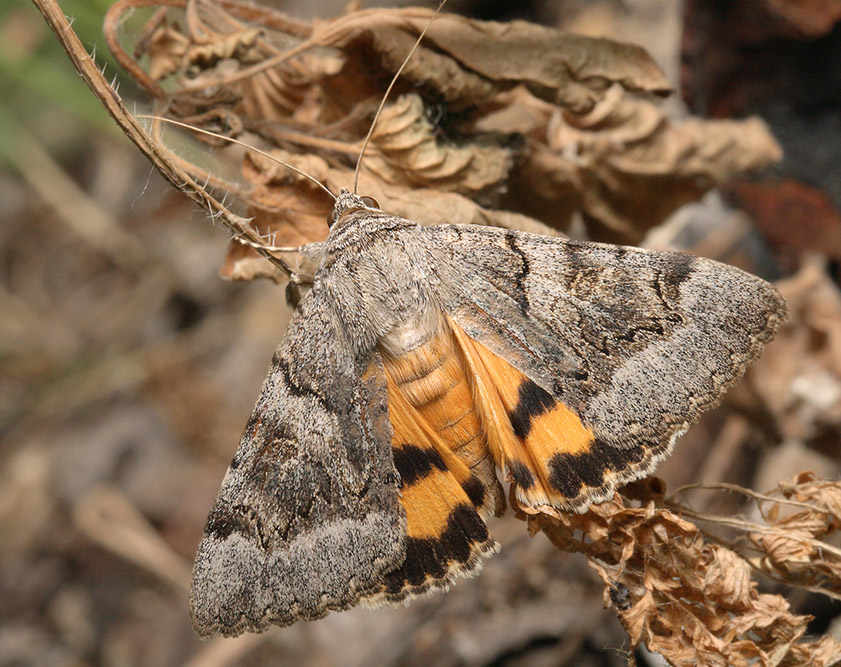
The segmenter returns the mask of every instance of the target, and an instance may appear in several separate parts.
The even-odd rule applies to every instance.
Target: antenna
[[[441,0],[437,8],[409,52],[401,65],[393,77],[383,96],[362,146],[357,161],[354,173],[353,194],[357,193],[359,173],[363,157],[383,108],[393,87],[433,22],[440,12],[447,0]]]
[[[338,197],[318,180],[297,167],[246,143],[230,137],[175,120],[155,115],[138,115],[137,118],[149,119],[174,125],[227,142],[241,146],[262,156],[306,178],[323,190],[335,201]],[[448,0],[440,0],[439,4],[393,77],[382,98],[361,148],[357,160],[354,172],[353,193],[357,193],[359,173],[363,157],[379,118],[391,91],[432,24]]]
[[[227,142],[241,146],[287,168],[292,171],[306,178],[315,184],[323,190],[335,201],[337,198],[327,187],[311,175],[296,167],[260,149],[239,140],[175,120],[154,115],[145,115],[141,114],[136,116],[137,118],[148,119],[163,122],[174,125]]]

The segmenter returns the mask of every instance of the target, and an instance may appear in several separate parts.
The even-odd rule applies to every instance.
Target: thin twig
[[[243,238],[255,244],[261,254],[287,275],[292,274],[289,265],[264,248],[259,234],[249,226],[248,220],[236,215],[218,201],[177,164],[170,153],[149,135],[127,109],[119,96],[99,71],[94,60],[84,47],[61,9],[55,0],[33,0],[64,48],[79,73],[110,115],[124,132],[151,161],[167,181],[212,213],[237,238]]]
[[[792,525],[782,528],[758,524],[742,519],[718,515],[707,514],[702,512],[696,512],[684,506],[665,505],[672,511],[682,516],[688,517],[693,520],[702,521],[716,525],[737,529],[747,533],[753,533],[776,536],[799,540],[806,544],[826,551],[841,559],[841,549],[834,547],[823,541],[804,535],[792,535]]]
[[[754,499],[761,502],[771,502],[800,507],[812,511],[822,512],[826,514],[831,514],[830,510],[814,505],[781,497],[764,494],[752,490],[738,485],[725,483],[697,483],[684,485],[678,488],[664,500],[668,503],[676,503],[675,498],[683,492],[696,489],[701,490],[727,490],[736,492]]]

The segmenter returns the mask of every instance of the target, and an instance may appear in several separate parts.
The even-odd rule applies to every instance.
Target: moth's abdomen
[[[476,408],[468,368],[448,327],[443,326],[424,342],[398,356],[384,355],[384,364],[390,391],[399,393],[421,420],[430,437],[435,436],[461,463],[454,472],[462,485],[475,487],[469,490],[477,507],[485,514],[496,511],[502,501],[498,493],[494,462],[488,449],[487,442]],[[483,490],[480,498],[477,484],[481,484]]]
[[[454,578],[473,573],[483,558],[497,549],[482,516],[496,510],[502,501],[502,494],[475,409],[465,364],[454,344],[452,334],[443,327],[431,326],[428,333],[408,324],[382,343],[381,348],[388,392],[389,416],[393,429],[392,448],[395,466],[401,478],[400,501],[406,513],[407,525],[406,557],[402,566],[387,574],[382,590],[370,596],[369,602],[402,600],[429,590],[449,586]]]

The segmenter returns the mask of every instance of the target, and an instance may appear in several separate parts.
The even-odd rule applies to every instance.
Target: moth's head
[[[361,196],[343,189],[336,198],[333,208],[327,219],[328,227],[331,227],[344,216],[350,213],[362,210],[380,211],[379,205],[375,199],[367,196]]]

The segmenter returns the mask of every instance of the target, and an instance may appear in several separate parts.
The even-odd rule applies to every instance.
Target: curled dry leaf
[[[474,195],[497,186],[506,178],[510,168],[511,156],[507,148],[493,144],[485,146],[479,144],[460,146],[436,141],[434,126],[427,117],[422,98],[416,94],[402,96],[384,109],[371,139],[377,150],[366,162],[366,168],[385,183],[394,185],[405,184],[421,187],[435,187],[446,192]]]
[[[833,431],[841,419],[841,292],[828,274],[822,260],[815,257],[805,259],[801,269],[795,276],[779,282],[778,287],[789,305],[792,317],[781,329],[768,351],[776,349],[774,353],[766,354],[763,359],[753,370],[756,389],[777,420],[776,426],[784,437],[808,444]]]
[[[548,131],[547,142],[553,154],[568,162],[568,169],[573,169],[581,186],[581,209],[600,225],[607,228],[604,235],[611,240],[639,240],[645,231],[658,224],[681,205],[698,200],[706,191],[738,174],[757,170],[781,159],[781,150],[762,120],[754,117],[743,121],[707,121],[692,117],[679,124],[671,122],[665,112],[650,101],[629,97],[615,84],[589,114],[577,116],[560,110],[554,112]]]
[[[411,60],[404,71],[406,79],[414,84],[434,89],[457,106],[471,106],[491,101],[497,92],[523,84],[538,98],[568,108],[575,113],[587,113],[615,81],[628,90],[664,94],[670,92],[670,86],[645,50],[638,46],[565,33],[549,28],[520,21],[505,23],[475,21],[460,16],[443,14],[420,46],[418,57]],[[396,71],[431,15],[423,10],[409,9],[393,11],[372,10],[354,13],[336,20],[325,38],[314,35],[319,42],[348,50],[365,45],[373,49],[384,61],[387,70]]]
[[[543,532],[560,550],[583,553],[605,584],[605,605],[613,605],[633,647],[643,642],[649,650],[659,653],[672,665],[698,664],[727,666],[750,665],[832,665],[841,659],[841,645],[830,638],[815,640],[804,637],[809,617],[792,614],[783,596],[759,593],[748,563],[741,555],[724,546],[707,542],[700,528],[662,505],[661,485],[650,487],[650,498],[639,507],[626,505],[627,488],[610,500],[577,515],[528,511],[512,501],[521,518],[527,519],[531,533]],[[841,501],[841,485],[801,476],[789,485],[781,484],[779,493],[821,507],[836,507]],[[639,483],[633,497],[640,497]]]
[[[807,472],[800,474],[789,482],[780,482],[777,488],[768,494],[771,507],[766,509],[763,504],[763,515],[773,532],[756,532],[749,535],[751,541],[763,554],[759,563],[761,568],[776,578],[805,587],[833,592],[841,600],[841,550],[829,544],[827,538],[835,537],[841,527],[841,483],[817,479],[813,474]],[[786,505],[785,500],[802,504],[796,506]],[[781,498],[780,502],[772,502],[775,497]]]
[[[417,221],[477,222],[522,228],[566,230],[579,211],[596,240],[635,241],[672,211],[734,174],[758,168],[778,159],[779,149],[759,121],[709,123],[695,119],[675,127],[653,101],[670,90],[667,81],[647,53],[638,46],[574,35],[523,22],[493,23],[440,14],[410,59],[381,115],[363,164],[366,194],[397,193],[399,201],[383,196],[381,203],[397,215],[406,201]],[[318,155],[327,166],[329,187],[351,187],[352,167],[385,89],[432,15],[418,8],[365,10],[306,25],[272,10],[228,1],[185,0],[183,8],[168,6],[154,13],[133,50],[148,63],[145,72],[120,48],[116,33],[122,11],[149,0],[122,0],[109,14],[105,36],[118,58],[159,103],[159,112],[273,149],[287,150],[288,161],[301,167],[305,156]],[[323,239],[330,201],[313,195],[299,178],[264,177],[246,160],[245,179],[249,186],[237,190],[260,232],[296,243]],[[267,274],[249,249],[233,244],[224,274],[241,279]],[[197,177],[208,176],[195,166]]]

